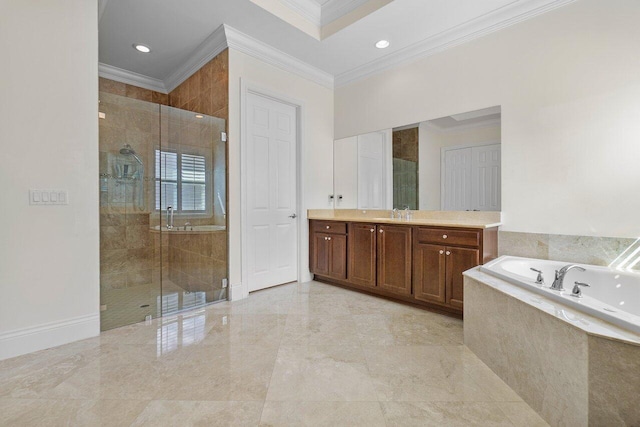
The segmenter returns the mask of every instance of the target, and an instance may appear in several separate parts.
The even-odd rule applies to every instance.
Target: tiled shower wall
[[[629,254],[632,248],[638,248],[640,243],[639,239],[564,235],[499,231],[499,255],[508,255],[532,258],[554,260],[603,266],[607,266],[618,259],[625,251]],[[640,271],[640,262],[634,266],[629,265],[632,269]]]
[[[224,50],[171,92],[168,99],[170,106],[207,115],[224,119],[227,133],[228,131],[229,79],[228,70],[228,50]],[[214,173],[213,178],[214,186],[213,190],[215,199],[214,208],[215,225],[226,225],[226,213],[220,205],[217,199],[218,193],[223,203],[227,204],[227,187],[226,182],[227,158],[226,153],[222,152],[223,147],[219,144],[214,144]],[[197,219],[193,223],[194,225],[199,223]]]
[[[150,238],[149,227],[149,214],[111,214],[101,213],[100,224],[100,264],[101,268],[100,281],[102,289],[119,289],[144,285],[152,283],[152,274],[154,249]]]
[[[392,135],[393,141],[393,158],[397,158],[413,162],[418,162],[419,142],[418,137],[419,128],[415,128],[393,131]]]
[[[227,260],[226,245],[227,235],[226,231],[222,231],[193,233],[189,232],[176,232],[168,233],[168,254],[169,260],[168,264],[170,280],[184,289],[191,292],[219,292],[222,287],[222,279],[226,277],[226,266]]]
[[[169,95],[168,101],[170,106],[190,111],[197,112],[216,117],[223,118],[228,124],[228,50],[225,50],[217,56],[172,91]]]

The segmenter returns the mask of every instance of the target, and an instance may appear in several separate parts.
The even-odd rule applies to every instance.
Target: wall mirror
[[[334,194],[330,195],[336,209],[404,209],[470,211],[499,211],[501,207],[501,108],[496,106],[482,109],[345,138],[334,141]]]

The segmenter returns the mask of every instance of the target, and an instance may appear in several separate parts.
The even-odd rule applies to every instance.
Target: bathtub
[[[503,256],[480,267],[480,271],[508,282],[589,315],[613,324],[635,334],[640,334],[640,273],[625,271],[604,267],[578,264],[587,270],[583,272],[576,269],[570,270],[566,275],[564,281],[564,291],[557,291],[549,289],[554,279],[555,271],[571,263],[509,256]],[[591,287],[582,287],[583,298],[577,298],[570,295],[576,281],[588,283]],[[541,270],[546,284],[542,285],[536,284],[537,273],[529,268]]]
[[[178,233],[176,232],[185,233],[196,233],[217,232],[226,230],[226,226],[222,225],[201,225],[187,226],[187,230],[184,229],[184,224],[179,226],[175,226],[171,229],[169,229],[165,226],[156,226],[151,228],[152,231],[159,231],[173,233]]]

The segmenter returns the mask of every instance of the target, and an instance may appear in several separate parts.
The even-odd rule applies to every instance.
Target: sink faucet
[[[191,223],[189,222],[185,222],[184,227],[184,231],[187,231],[187,227],[191,227],[191,231],[193,231],[193,228]]]
[[[563,267],[559,270],[555,270],[555,279],[551,287],[552,290],[562,291],[564,290],[563,286],[563,282],[566,275],[569,270],[573,269],[577,269],[581,271],[586,271],[584,268],[574,264],[570,264]]]
[[[405,205],[404,212],[405,210],[405,220],[407,220],[407,221],[411,219],[411,212],[408,205]]]
[[[401,214],[397,208],[394,208],[391,213],[391,219],[395,219],[397,215],[398,215],[401,220]]]
[[[167,211],[166,215],[167,223],[167,229],[169,230],[173,229],[173,219],[174,217],[173,212],[173,208],[170,206],[168,206],[166,210]]]

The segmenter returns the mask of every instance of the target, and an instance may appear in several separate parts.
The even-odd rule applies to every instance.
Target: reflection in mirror
[[[393,172],[393,207],[400,209],[408,208],[412,210],[419,210],[419,172],[418,165],[419,143],[419,124],[415,124],[399,128],[394,129],[392,134]]]
[[[470,211],[501,211],[501,106],[496,106],[399,127],[341,139],[334,142],[334,194],[330,195],[336,209],[392,209]]]
[[[501,137],[501,107],[492,107],[427,121],[420,123],[418,131],[419,147],[419,208],[423,210],[488,211],[500,211],[501,179],[500,149]]]

